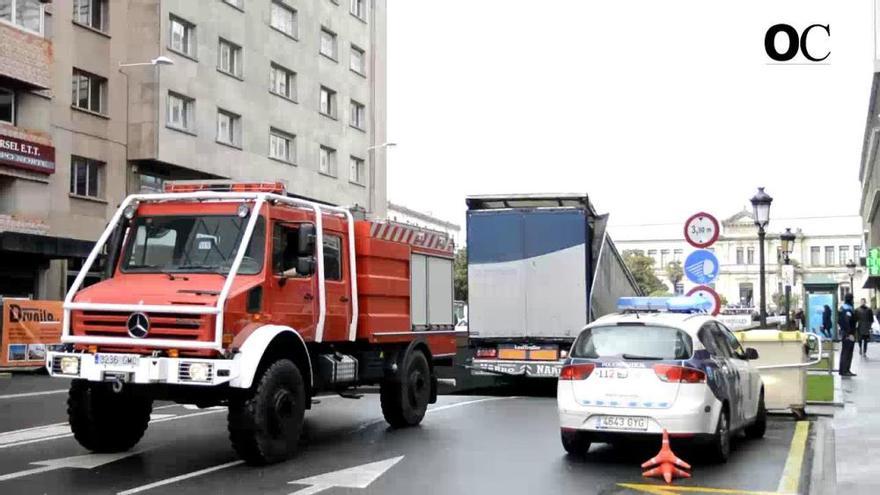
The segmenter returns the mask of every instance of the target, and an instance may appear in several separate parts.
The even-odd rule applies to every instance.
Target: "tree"
[[[719,294],[720,303],[722,307],[724,307],[728,305],[728,301],[726,297],[722,294]]]
[[[667,292],[667,288],[658,277],[654,274],[654,258],[645,255],[641,250],[624,250],[623,255],[624,261],[626,265],[632,273],[638,285],[645,294],[663,294]]]
[[[467,253],[466,248],[462,248],[455,253],[454,262],[454,299],[460,301],[467,301],[468,295],[467,257]]]
[[[678,285],[682,279],[684,275],[681,261],[671,261],[665,268],[667,277],[671,283],[673,288],[673,292],[676,292]]]

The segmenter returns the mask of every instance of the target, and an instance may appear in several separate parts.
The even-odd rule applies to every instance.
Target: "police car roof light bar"
[[[657,312],[662,311],[680,313],[708,313],[712,308],[712,301],[701,297],[690,296],[692,297],[623,297],[619,298],[617,308],[619,312]]]

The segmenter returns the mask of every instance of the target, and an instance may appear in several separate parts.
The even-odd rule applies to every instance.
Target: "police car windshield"
[[[205,216],[156,216],[135,218],[128,235],[128,240],[122,260],[122,271],[129,273],[228,273],[238,250],[248,219],[232,215],[209,215]],[[265,223],[263,218],[259,217],[238,273],[243,274],[256,274],[262,270],[265,241]]]
[[[684,332],[675,328],[670,327],[646,325],[611,325],[596,327],[584,330],[578,338],[573,348],[572,357],[587,358],[617,357],[627,359],[637,359],[658,360],[662,359],[675,360],[689,359],[692,355],[693,345],[691,337]]]

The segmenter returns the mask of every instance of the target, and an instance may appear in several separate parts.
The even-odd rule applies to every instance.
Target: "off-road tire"
[[[425,415],[431,396],[431,371],[426,357],[421,350],[412,350],[406,357],[396,376],[386,378],[380,385],[380,402],[383,415],[388,424],[395,428],[419,425]]]
[[[748,439],[759,439],[764,437],[766,431],[767,421],[767,411],[765,406],[764,391],[762,390],[760,394],[757,413],[754,422],[745,428],[745,433]]]
[[[708,446],[708,454],[710,461],[721,464],[726,463],[730,456],[732,435],[730,429],[729,414],[726,408],[720,412],[716,426],[716,430]]]
[[[302,431],[305,410],[306,392],[303,379],[298,367],[291,360],[283,359],[271,364],[259,377],[251,389],[242,395],[231,399],[228,410],[228,428],[230,440],[234,449],[241,458],[251,465],[263,465],[283,461],[296,453]]]
[[[83,380],[73,380],[70,387],[68,401],[68,420],[75,438],[84,448],[97,453],[110,453],[127,451],[138,443],[148,427],[152,410],[152,400],[137,393],[129,387],[115,394],[107,383],[93,383]]]
[[[561,431],[561,440],[563,447],[568,454],[575,456],[584,456],[588,451],[591,445],[591,441],[586,436],[585,432],[575,431]]]

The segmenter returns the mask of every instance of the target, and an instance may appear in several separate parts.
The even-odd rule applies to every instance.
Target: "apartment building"
[[[160,190],[166,180],[206,178],[282,180],[293,195],[332,204],[361,206],[371,217],[384,217],[386,208],[385,147],[385,43],[386,1],[379,0],[0,0],[0,295],[59,298],[116,206],[127,194]]]

